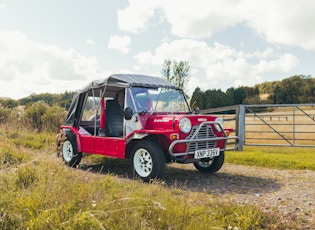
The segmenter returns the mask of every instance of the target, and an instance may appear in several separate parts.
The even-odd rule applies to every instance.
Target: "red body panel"
[[[115,157],[118,158],[124,158],[125,154],[126,140],[123,138],[109,137],[93,136],[86,131],[82,128],[77,129],[77,128],[65,126],[61,126],[62,129],[71,129],[72,131],[76,136],[77,147],[79,152],[82,152],[92,154],[97,154]]]

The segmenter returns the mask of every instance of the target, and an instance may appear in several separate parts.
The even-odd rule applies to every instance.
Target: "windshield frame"
[[[164,87],[140,87],[130,87],[128,91],[129,91],[129,99],[125,99],[131,101],[128,103],[126,103],[126,107],[130,107],[136,112],[140,114],[151,113],[177,113],[182,114],[182,113],[186,114],[191,113],[191,109],[185,96],[184,92],[180,89],[176,88]]]

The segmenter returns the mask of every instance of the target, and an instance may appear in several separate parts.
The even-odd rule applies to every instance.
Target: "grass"
[[[306,148],[272,147],[245,147],[244,151],[236,152],[226,152],[226,158],[225,162],[229,163],[246,165],[264,167],[268,168],[285,169],[310,170],[315,170],[315,157],[314,148]]]
[[[0,229],[137,229],[209,229],[209,224],[218,229],[225,229],[230,226],[242,229],[260,229],[272,220],[255,206],[236,206],[213,200],[210,195],[199,193],[191,193],[187,191],[173,192],[173,188],[166,187],[163,183],[144,184],[137,181],[122,181],[111,175],[94,174],[89,172],[67,168],[50,161],[46,158],[19,167],[17,171],[10,174],[1,175],[0,190],[0,212],[1,220]]]
[[[62,164],[62,160],[55,157],[54,134],[47,133],[1,132],[3,141],[0,145],[0,229],[256,229],[277,228],[277,221],[273,215],[262,212],[259,207],[252,205],[240,205],[220,199],[212,194],[181,189],[180,185],[167,185],[162,181],[155,181],[148,185],[135,180],[119,179],[114,175],[69,168]],[[310,149],[280,148],[258,148],[246,147],[244,152],[226,152],[226,162],[267,167],[300,169],[309,168],[314,162]],[[293,228],[297,224],[289,221],[284,228]],[[90,160],[97,163],[104,159],[91,156]]]

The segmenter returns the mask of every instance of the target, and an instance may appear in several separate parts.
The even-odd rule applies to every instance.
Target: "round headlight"
[[[217,117],[215,120],[216,124],[214,124],[216,130],[219,132],[223,131],[223,120],[221,118]]]
[[[191,121],[187,118],[182,118],[179,122],[179,127],[180,131],[186,134],[190,132],[192,126]]]

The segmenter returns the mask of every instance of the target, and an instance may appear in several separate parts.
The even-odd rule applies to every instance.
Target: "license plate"
[[[194,157],[195,159],[206,158],[212,158],[218,156],[219,156],[220,152],[220,148],[214,148],[210,149],[196,150],[195,153]]]

